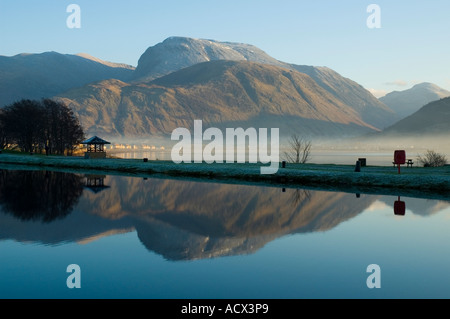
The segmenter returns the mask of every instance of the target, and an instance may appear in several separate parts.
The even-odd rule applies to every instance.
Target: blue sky
[[[141,0],[115,1],[95,0],[38,0],[0,0],[0,55],[10,56],[21,53],[38,53],[49,51],[72,54],[83,52],[108,61],[126,63],[136,66],[141,55],[147,48],[161,42],[169,36],[183,36],[253,44],[279,60],[302,65],[326,66],[376,92],[387,92],[407,89],[419,82],[432,82],[450,91],[450,35],[450,0],[413,1],[399,0],[395,1],[331,0],[302,1],[286,0],[239,0],[216,1],[194,0],[145,1]],[[77,4],[81,9],[81,29],[71,29],[67,27],[66,21],[70,14],[65,11],[70,4]],[[369,4],[377,4],[381,10],[380,18],[381,28],[368,28],[366,21],[371,14],[366,11]]]

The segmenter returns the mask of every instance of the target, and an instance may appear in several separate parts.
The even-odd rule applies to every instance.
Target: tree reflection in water
[[[309,190],[303,189],[295,189],[291,196],[291,204],[292,202],[293,206],[297,206],[303,203],[305,203],[311,200],[311,193]]]
[[[61,219],[70,214],[74,206],[78,201],[83,191],[83,177],[72,173],[55,172],[47,171],[26,171],[0,170],[0,204],[4,212],[11,214],[22,220],[29,221],[40,221],[48,223],[58,219]]]

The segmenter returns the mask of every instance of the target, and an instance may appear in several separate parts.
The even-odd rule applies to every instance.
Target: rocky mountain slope
[[[195,119],[202,119],[204,124],[221,128],[230,127],[281,127],[280,134],[288,136],[293,132],[317,136],[343,136],[373,131],[377,129],[362,120],[357,111],[342,102],[320,86],[310,77],[304,73],[270,65],[243,61],[229,61],[217,60],[194,65],[150,82],[130,84],[116,80],[103,81],[72,90],[56,97],[69,105],[79,116],[82,124],[90,134],[134,137],[147,135],[168,135],[177,127],[191,128]]]

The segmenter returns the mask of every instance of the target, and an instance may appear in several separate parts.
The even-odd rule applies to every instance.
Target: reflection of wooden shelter
[[[107,188],[109,188],[109,186],[104,185],[104,179],[107,177],[104,175],[98,175],[88,174],[90,175],[85,175],[86,179],[85,186],[89,189],[95,193],[98,193],[103,190]]]
[[[105,144],[110,144],[110,142],[108,142],[96,136],[94,136],[83,142],[82,143],[82,144],[87,145],[87,150],[85,153],[85,158],[89,159],[93,159],[106,158],[106,153],[104,149]]]

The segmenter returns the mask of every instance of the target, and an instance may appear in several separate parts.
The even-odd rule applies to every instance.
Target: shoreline
[[[142,160],[109,158],[100,160],[86,159],[82,157],[73,157],[15,154],[2,153],[0,157],[0,168],[11,169],[41,169],[77,172],[87,174],[119,175],[146,178],[165,178],[224,183],[258,185],[285,188],[299,188],[346,192],[358,194],[377,194],[435,199],[450,200],[450,166],[433,168],[415,167],[409,168],[402,166],[400,175],[394,166],[370,166],[362,167],[360,172],[354,172],[355,165],[313,164],[295,164],[287,163],[286,168],[280,168],[276,174],[268,175],[260,175],[261,164],[224,164],[217,163],[211,164],[176,164],[170,161],[150,161],[146,162]]]

